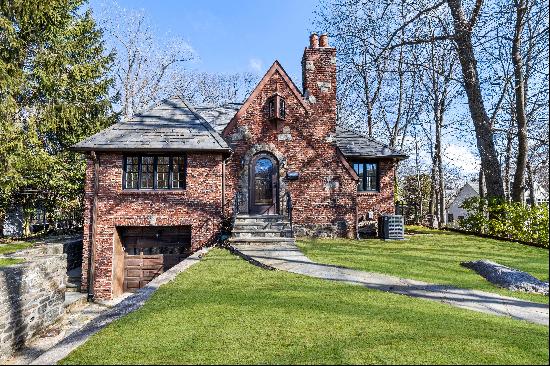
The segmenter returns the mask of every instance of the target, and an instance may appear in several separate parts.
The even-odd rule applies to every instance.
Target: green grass
[[[27,242],[20,242],[14,241],[4,242],[0,241],[0,255],[12,253],[20,250],[28,248],[34,244]]]
[[[33,244],[28,242],[0,241],[0,255],[6,254],[13,253],[17,251],[25,249],[33,245]],[[24,262],[24,259],[16,258],[0,258],[0,267],[3,267],[21,263]]]
[[[308,257],[315,261],[368,271],[376,272],[441,284],[447,284],[460,287],[487,291],[548,304],[548,296],[511,291],[500,288],[490,283],[473,271],[460,266],[460,262],[483,259],[489,259],[504,265],[523,270],[544,281],[549,281],[549,251],[545,249],[527,246],[520,244],[489,239],[445,231],[433,230],[417,227],[408,227],[405,241],[384,241],[376,239],[361,240],[333,239],[304,239],[298,241],[298,245]]]
[[[25,262],[23,261],[25,260],[18,258],[0,258],[0,267],[3,267],[17,264]]]
[[[417,363],[460,364],[548,364],[548,327],[456,308],[443,304],[367,289],[362,287],[310,278],[283,272],[262,270],[221,249],[214,249],[201,262],[180,275],[172,282],[161,287],[141,309],[113,323],[95,335],[61,362],[66,364],[313,364]]]

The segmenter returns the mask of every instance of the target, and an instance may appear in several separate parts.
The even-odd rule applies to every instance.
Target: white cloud
[[[445,148],[444,155],[444,163],[455,166],[467,174],[475,173],[479,171],[479,158],[467,147],[463,145],[459,144],[450,144]]]
[[[263,64],[262,60],[255,58],[253,58],[249,60],[249,68],[253,71],[257,73],[260,73],[263,69]]]

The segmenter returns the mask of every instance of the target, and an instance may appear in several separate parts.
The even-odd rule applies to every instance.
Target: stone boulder
[[[478,260],[476,261],[461,262],[461,265],[475,271],[486,279],[492,283],[504,288],[515,291],[519,291],[542,294],[548,296],[549,292],[549,283],[541,281],[528,273],[493,262],[489,260]]]

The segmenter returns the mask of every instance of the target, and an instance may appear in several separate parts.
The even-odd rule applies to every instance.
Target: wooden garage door
[[[132,292],[144,286],[153,279],[178,263],[185,258],[190,255],[191,242],[190,227],[186,226],[176,226],[172,227],[122,227],[118,228],[121,241],[125,253],[124,262],[124,280],[123,287],[124,291]]]

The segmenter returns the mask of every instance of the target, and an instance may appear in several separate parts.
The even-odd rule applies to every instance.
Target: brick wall
[[[227,199],[231,201],[236,191],[242,191],[243,201],[240,206],[245,212],[248,208],[248,164],[252,154],[263,151],[271,152],[280,162],[280,203],[284,202],[283,196],[288,190],[293,198],[294,208],[293,218],[298,235],[355,236],[356,182],[352,174],[342,163],[333,142],[336,123],[336,77],[335,48],[306,48],[303,59],[304,73],[304,86],[307,90],[307,99],[299,97],[292,91],[293,85],[286,82],[284,70],[279,67],[272,68],[232,123],[224,130],[224,135],[230,142],[234,151],[228,164]],[[276,91],[285,98],[287,109],[287,117],[284,122],[276,124],[267,118],[267,101]],[[285,182],[284,177],[287,171],[297,171],[301,175],[297,181]]]
[[[119,154],[99,154],[100,167],[99,175],[98,213],[96,227],[97,231],[94,292],[97,299],[110,299],[113,295],[113,256],[116,226],[166,226],[191,225],[191,249],[196,250],[212,242],[218,232],[221,214],[221,193],[222,159],[221,155],[192,153],[188,155],[186,190],[180,191],[122,191],[123,157]],[[91,225],[93,190],[93,163],[89,158],[86,173],[82,285],[83,291],[87,290],[88,260],[91,237]]]
[[[381,160],[379,163],[379,170],[380,188],[379,192],[357,192],[357,210],[359,217],[366,216],[368,212],[372,212],[374,216],[372,221],[377,221],[379,214],[394,214],[395,210],[394,199],[394,184],[395,164],[393,160]]]

